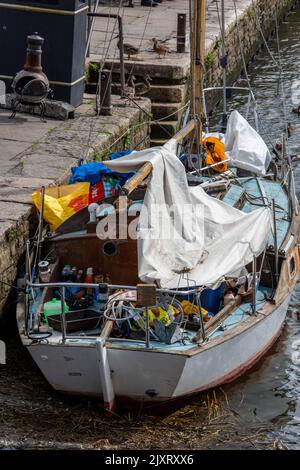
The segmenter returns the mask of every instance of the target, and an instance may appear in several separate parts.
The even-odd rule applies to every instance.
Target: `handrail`
[[[43,283],[34,283],[28,282],[27,287],[35,289],[41,288],[52,287],[66,288],[75,287],[93,288],[96,289],[100,286],[96,283],[73,283],[69,282]],[[160,293],[166,293],[178,295],[189,295],[203,290],[203,287],[199,286],[192,289],[185,290],[157,288],[156,291]],[[118,289],[129,290],[137,290],[137,286],[111,284],[107,284],[108,288],[118,290]]]
[[[228,86],[227,85],[226,90],[230,90],[247,91],[251,91],[251,89],[246,87],[240,87],[234,86],[230,87]],[[203,89],[203,92],[207,92],[217,90],[221,91],[222,89],[223,91],[223,87],[208,87]]]
[[[67,339],[67,329],[65,313],[65,289],[69,287],[76,287],[95,288],[95,289],[99,288],[99,284],[93,283],[71,283],[65,282],[49,283],[34,283],[28,282],[27,287],[32,289],[36,289],[40,288],[44,289],[49,287],[58,288],[60,289],[61,301],[61,310],[60,317],[62,337],[62,343],[65,344]],[[162,293],[168,293],[174,295],[184,295],[184,296],[197,293],[199,296],[204,287],[197,287],[192,289],[186,290],[176,290],[156,288],[157,292]],[[106,284],[106,286],[110,289],[137,290],[137,286],[126,286],[122,285]],[[149,343],[150,339],[148,331],[149,331],[149,324],[146,330],[146,337],[145,341],[146,347],[149,347]],[[68,339],[74,339],[74,336],[69,336]],[[26,324],[26,331],[28,331],[28,328]]]

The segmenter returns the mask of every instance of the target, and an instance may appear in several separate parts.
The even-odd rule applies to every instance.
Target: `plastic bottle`
[[[72,282],[76,282],[77,276],[77,267],[73,266],[75,267],[72,267],[71,272],[71,278]]]
[[[109,299],[109,290],[107,284],[103,283],[104,284],[99,284],[98,298],[99,306],[100,311],[103,312],[105,311],[107,303]]]
[[[105,274],[104,283],[108,284],[112,284],[112,282],[111,275],[109,274]]]
[[[71,266],[69,265],[65,265],[61,273],[62,282],[69,282],[71,279],[71,273],[72,275]]]
[[[46,324],[48,324],[48,316],[51,315],[56,315],[61,314],[61,301],[56,299],[57,298],[53,298],[52,300],[45,303],[44,304],[44,315]],[[64,308],[64,312],[68,312],[69,310],[68,306],[65,304]]]
[[[235,299],[235,297],[232,291],[230,290],[228,290],[225,295],[224,298],[224,306],[225,306],[230,302]]]
[[[93,269],[92,267],[88,268],[87,267],[85,279],[85,283],[93,283],[94,280]],[[91,288],[87,288],[87,293],[88,295],[92,295],[93,293],[93,289]]]

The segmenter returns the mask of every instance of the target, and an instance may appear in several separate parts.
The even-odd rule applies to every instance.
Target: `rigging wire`
[[[149,8],[144,27],[141,39],[140,40],[138,49],[140,50],[142,45],[149,22],[150,17],[153,7],[151,2],[150,8]],[[128,85],[133,76],[134,69],[136,65],[137,62],[135,61],[132,66],[126,83]]]
[[[258,121],[267,139],[269,144],[274,152],[276,153],[275,147],[271,139],[268,131],[267,131],[259,114],[258,105],[254,94],[252,88],[249,75],[247,69],[245,57],[242,45],[242,40],[240,28],[240,21],[238,15],[237,9],[236,0],[232,0],[233,2],[235,13],[239,43],[239,47],[240,53],[242,60],[243,70],[245,77],[249,90],[253,104],[254,108],[254,115],[258,126]]]
[[[101,64],[99,70],[99,79],[97,84],[96,97],[99,96],[101,88],[101,82],[100,80],[103,69],[113,40],[116,26],[117,22],[117,17],[114,22],[113,29],[109,32],[111,33],[109,41],[104,58],[102,56]],[[90,151],[91,145],[90,146],[92,132],[96,124],[95,122],[91,122],[86,151],[85,158],[84,160],[86,160]],[[166,120],[166,117],[150,122],[157,124],[167,133],[170,138],[172,135],[168,130],[168,129],[160,124],[160,121]],[[129,100],[144,113],[149,117],[151,117],[136,101],[129,96],[125,98]],[[151,7],[148,13],[147,18],[140,44],[144,40],[144,36],[149,22],[150,14],[152,7]],[[115,48],[113,57],[112,64],[110,71],[110,75],[112,75],[117,48]],[[124,10],[123,0],[120,0],[117,14],[120,15],[121,8]],[[136,62],[132,65],[132,70],[129,75],[129,78],[132,76],[132,72]],[[110,7],[109,14],[111,14],[112,1],[110,1]],[[107,33],[110,19],[110,16],[107,22]],[[103,100],[106,95],[107,87],[103,95]],[[179,111],[176,111],[175,113],[171,113],[168,117],[172,116],[172,115]],[[104,102],[100,103],[100,109],[103,103]],[[106,36],[105,38],[105,45],[106,43]],[[126,136],[128,129],[125,134]],[[106,86],[108,87],[108,82]]]
[[[104,68],[112,42],[117,22],[117,18],[114,18],[114,24],[110,36],[104,57],[100,61],[99,73],[99,77],[97,85],[96,95],[96,103],[98,98],[97,98],[100,94],[101,88],[101,74]],[[95,127],[97,123],[96,119],[91,122],[89,134],[88,138],[86,151],[84,160],[88,159],[89,152],[91,148],[91,138],[92,132]],[[109,13],[107,24],[107,32],[109,25],[111,17],[112,1],[110,0]],[[117,14],[119,15],[122,7],[124,12],[123,0],[119,0],[119,2]],[[116,53],[116,49],[115,48],[112,64],[110,71],[110,75],[112,75],[114,65],[114,61]],[[105,97],[108,85],[107,82],[105,93],[103,94],[103,98]],[[100,104],[99,109],[101,109],[103,103],[103,99]],[[106,42],[107,37],[105,37],[105,46]]]

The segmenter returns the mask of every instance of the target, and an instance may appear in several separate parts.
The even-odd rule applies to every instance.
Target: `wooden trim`
[[[234,300],[233,300],[226,305],[223,309],[218,312],[212,320],[205,324],[205,330],[207,334],[208,334],[217,327],[218,324],[232,314],[232,313],[242,302],[242,296],[238,295],[237,295]]]

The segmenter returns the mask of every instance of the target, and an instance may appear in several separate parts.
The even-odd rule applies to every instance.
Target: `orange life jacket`
[[[215,137],[207,137],[203,139],[203,146],[206,154],[205,161],[207,166],[215,164],[220,162],[220,164],[213,167],[212,169],[220,173],[224,172],[228,170],[228,166],[227,162],[223,162],[226,160],[225,149],[225,144]]]

